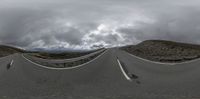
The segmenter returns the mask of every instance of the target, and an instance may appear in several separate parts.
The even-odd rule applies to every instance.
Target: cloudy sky
[[[100,46],[110,47],[131,44],[136,44],[142,41],[150,39],[161,39],[185,42],[200,44],[200,0],[0,0],[0,44],[6,44],[13,45],[27,49],[42,48],[53,49],[51,48],[88,49],[94,48]]]

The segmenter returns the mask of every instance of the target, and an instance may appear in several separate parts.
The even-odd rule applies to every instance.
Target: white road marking
[[[118,58],[117,61],[122,72],[125,77],[128,81],[132,81],[132,79],[127,75],[122,66]]]
[[[92,60],[83,64],[71,67],[61,68],[48,67],[48,66],[41,65],[32,61],[28,59],[22,54],[22,57],[29,62],[37,66],[48,69],[57,70],[62,70],[73,69],[81,67],[92,62],[100,57],[105,54],[108,50],[107,50]]]
[[[128,53],[129,55],[138,59],[148,62],[157,64],[170,65],[175,65],[175,63],[167,63],[157,62],[149,60],[136,56],[132,54]]]
[[[66,61],[67,62],[74,61],[86,58],[101,52],[105,50],[106,49],[104,49],[94,52],[90,53],[90,54],[78,57],[74,58],[66,59],[44,59],[37,57],[33,57],[37,59],[38,59],[42,61],[48,61],[52,62],[50,61],[55,62],[62,62]],[[34,56],[30,56],[32,57]]]
[[[12,66],[14,61],[12,60],[10,64],[10,66]]]
[[[152,63],[159,64],[163,65],[161,64],[166,65],[176,65],[183,64],[190,63],[198,61],[200,61],[200,58],[199,58],[192,60],[184,62],[178,63],[167,63],[157,62],[146,59],[139,57],[129,53],[130,52],[123,51],[126,53],[131,56],[141,60],[146,61]]]

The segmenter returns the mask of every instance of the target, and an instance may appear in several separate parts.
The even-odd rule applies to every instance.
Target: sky
[[[200,0],[0,0],[0,44],[7,44],[16,46],[27,49],[43,48],[44,49],[92,49],[100,47],[111,47],[128,45],[133,44],[137,44],[145,40],[157,39],[168,40],[190,43],[200,44]]]

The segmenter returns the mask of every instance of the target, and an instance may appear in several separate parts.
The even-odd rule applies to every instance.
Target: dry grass
[[[189,44],[183,43],[174,42],[170,41],[158,40],[147,40],[149,41],[145,41],[137,45],[133,45],[127,46],[120,48],[130,53],[143,58],[154,61],[165,62],[181,62],[195,59],[200,57],[200,45]]]

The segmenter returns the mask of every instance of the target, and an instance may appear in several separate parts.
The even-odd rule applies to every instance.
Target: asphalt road
[[[16,54],[11,56],[5,57],[0,59],[0,99],[199,99],[200,97],[200,61],[196,61],[188,63],[171,65],[167,64],[159,64],[146,61],[137,58],[132,56],[125,52],[115,49],[110,49],[98,58],[83,66],[71,69],[58,69],[60,70],[53,69],[49,69],[38,66],[24,59],[21,54]]]

